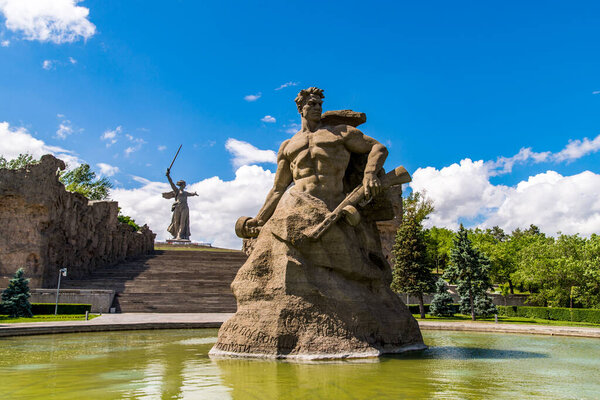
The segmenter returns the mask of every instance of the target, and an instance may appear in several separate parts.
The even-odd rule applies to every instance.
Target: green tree
[[[65,185],[67,191],[79,193],[91,200],[103,200],[108,198],[109,191],[112,187],[112,183],[105,177],[99,178],[97,180],[95,172],[93,172],[88,164],[82,164],[76,168],[62,173],[60,177],[61,182]]]
[[[430,314],[437,316],[444,316],[448,317],[454,315],[453,299],[450,293],[448,293],[446,282],[441,278],[439,278],[436,283],[436,290],[430,306]]]
[[[457,284],[457,291],[460,297],[460,307],[461,313],[470,313],[473,321],[477,315],[486,315],[493,311],[493,305],[486,292],[491,286],[489,275],[489,261],[487,257],[474,247],[468,236],[468,232],[462,224],[454,239],[454,247],[451,252],[450,259],[450,263],[444,274],[444,278],[452,282]]]
[[[40,161],[35,160],[32,155],[28,154],[20,154],[16,159],[8,160],[2,156],[0,156],[0,168],[9,169],[17,169],[24,168],[30,165],[36,164]]]
[[[452,247],[454,232],[446,228],[439,228],[434,226],[426,230],[425,232],[428,257],[431,261],[436,270],[436,274],[439,274],[440,269],[444,270],[449,260],[450,251]]]
[[[506,234],[501,228],[496,226],[485,230],[476,229],[471,233],[470,238],[472,239],[473,245],[486,255],[490,262],[490,269],[489,273],[492,282],[499,285],[508,284],[510,293],[514,295],[514,285],[512,275],[516,270],[516,248],[511,236]]]
[[[13,278],[9,282],[8,287],[3,291],[1,296],[2,302],[2,307],[5,312],[12,317],[32,317],[31,306],[29,300],[30,296],[30,292],[28,284],[30,280],[24,277],[24,270],[20,267],[16,272]]]
[[[398,292],[405,292],[418,297],[421,318],[425,318],[425,313],[423,297],[423,293],[431,293],[434,289],[435,279],[430,269],[430,263],[428,262],[424,231],[421,223],[433,209],[432,203],[418,193],[413,192],[408,198],[404,199],[402,223],[397,232],[393,253],[395,257],[395,263],[393,274],[392,289]]]
[[[543,235],[530,235],[533,239],[520,251],[518,269],[515,275],[521,285],[528,288],[531,293],[528,300],[529,303],[537,305],[559,307],[566,307],[573,306],[574,295],[577,302],[582,300],[580,288],[585,286],[585,280],[586,264],[589,258],[585,250],[587,240],[576,235],[561,235],[557,238],[548,238]]]
[[[600,235],[593,234],[585,243],[584,248],[583,274],[580,285],[575,292],[575,301],[579,302],[583,307],[600,309]]]

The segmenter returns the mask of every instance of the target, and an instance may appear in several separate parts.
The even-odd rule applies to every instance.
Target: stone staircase
[[[229,287],[238,270],[246,260],[246,255],[238,251],[202,251],[162,250],[123,264],[98,269],[85,279],[77,280],[65,279],[60,286],[66,289],[114,289],[116,294],[113,306],[120,312],[188,313],[219,313],[236,311],[236,301]]]

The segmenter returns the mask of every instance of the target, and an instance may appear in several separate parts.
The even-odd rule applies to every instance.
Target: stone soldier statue
[[[189,208],[188,205],[187,198],[191,196],[199,196],[196,192],[191,193],[184,190],[186,185],[185,180],[179,180],[175,185],[170,175],[170,170],[181,148],[181,145],[170,166],[166,171],[166,176],[173,190],[162,194],[163,198],[170,199],[174,197],[175,201],[172,206],[172,220],[167,230],[175,240],[182,240],[189,241],[190,235]]]
[[[295,101],[302,120],[301,130],[281,144],[278,154],[274,184],[257,216],[240,218],[236,224],[236,233],[242,238],[254,238],[249,257],[231,285],[239,307],[236,314],[222,325],[211,355],[257,356],[313,358],[368,356],[425,348],[417,323],[407,308],[390,288],[392,270],[383,255],[375,221],[394,218],[389,201],[389,212],[377,211],[378,205],[386,203],[387,188],[410,181],[410,177],[402,166],[385,175],[382,167],[389,151],[381,144],[355,127],[366,120],[366,115],[346,110],[322,114],[323,90],[313,87],[300,91]]]

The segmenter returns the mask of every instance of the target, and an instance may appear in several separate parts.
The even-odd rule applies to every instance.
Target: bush
[[[585,322],[600,324],[600,310],[596,309],[574,309],[564,308],[542,307],[508,306],[497,306],[499,316],[500,315],[510,317],[517,317],[534,318],[548,320],[562,321]]]
[[[450,317],[454,315],[454,307],[452,307],[453,301],[451,294],[447,292],[447,287],[444,280],[440,278],[436,283],[436,293],[433,298],[429,310],[432,315],[437,316],[443,316]]]
[[[91,304],[59,303],[57,314],[85,314],[85,312],[91,310]],[[55,303],[31,303],[33,315],[47,315],[54,314],[55,308]]]
[[[126,224],[134,231],[136,232],[140,230],[140,226],[136,224],[135,220],[128,216],[127,216],[120,214],[117,217],[119,222]]]
[[[409,304],[408,307],[411,314],[420,314],[419,308],[419,304]],[[453,313],[451,314],[455,314],[459,313],[459,304],[457,303],[454,303],[450,304],[450,311]],[[426,314],[430,314],[431,306],[430,304],[425,304],[424,306]]]
[[[3,291],[1,296],[2,302],[2,312],[14,317],[31,317],[32,315],[31,306],[29,301],[30,295],[30,291],[28,285],[29,279],[25,278],[23,269],[19,267],[14,276],[9,282],[8,287]]]

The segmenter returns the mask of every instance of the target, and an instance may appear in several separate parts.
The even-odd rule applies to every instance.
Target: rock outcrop
[[[317,242],[306,238],[308,232],[328,214],[329,210],[323,202],[307,194],[290,191],[285,193],[275,213],[262,228],[259,237],[253,242],[249,258],[239,271],[231,287],[238,302],[238,312],[221,326],[217,343],[210,352],[214,356],[224,355],[314,359],[327,358],[366,357],[425,348],[417,322],[396,294],[390,288],[392,270],[383,255],[375,223],[365,218],[355,228],[344,222],[335,223]]]
[[[38,164],[15,170],[0,169],[0,286],[5,286],[7,280],[19,268],[23,267],[31,280],[30,287],[52,287],[56,285],[58,268],[67,267],[69,277],[78,278],[84,277],[98,267],[117,263],[129,258],[152,252],[154,248],[154,235],[145,224],[137,233],[131,227],[118,221],[118,203],[113,201],[90,201],[80,194],[67,192],[58,178],[57,171],[65,168],[64,162],[46,154]]]

